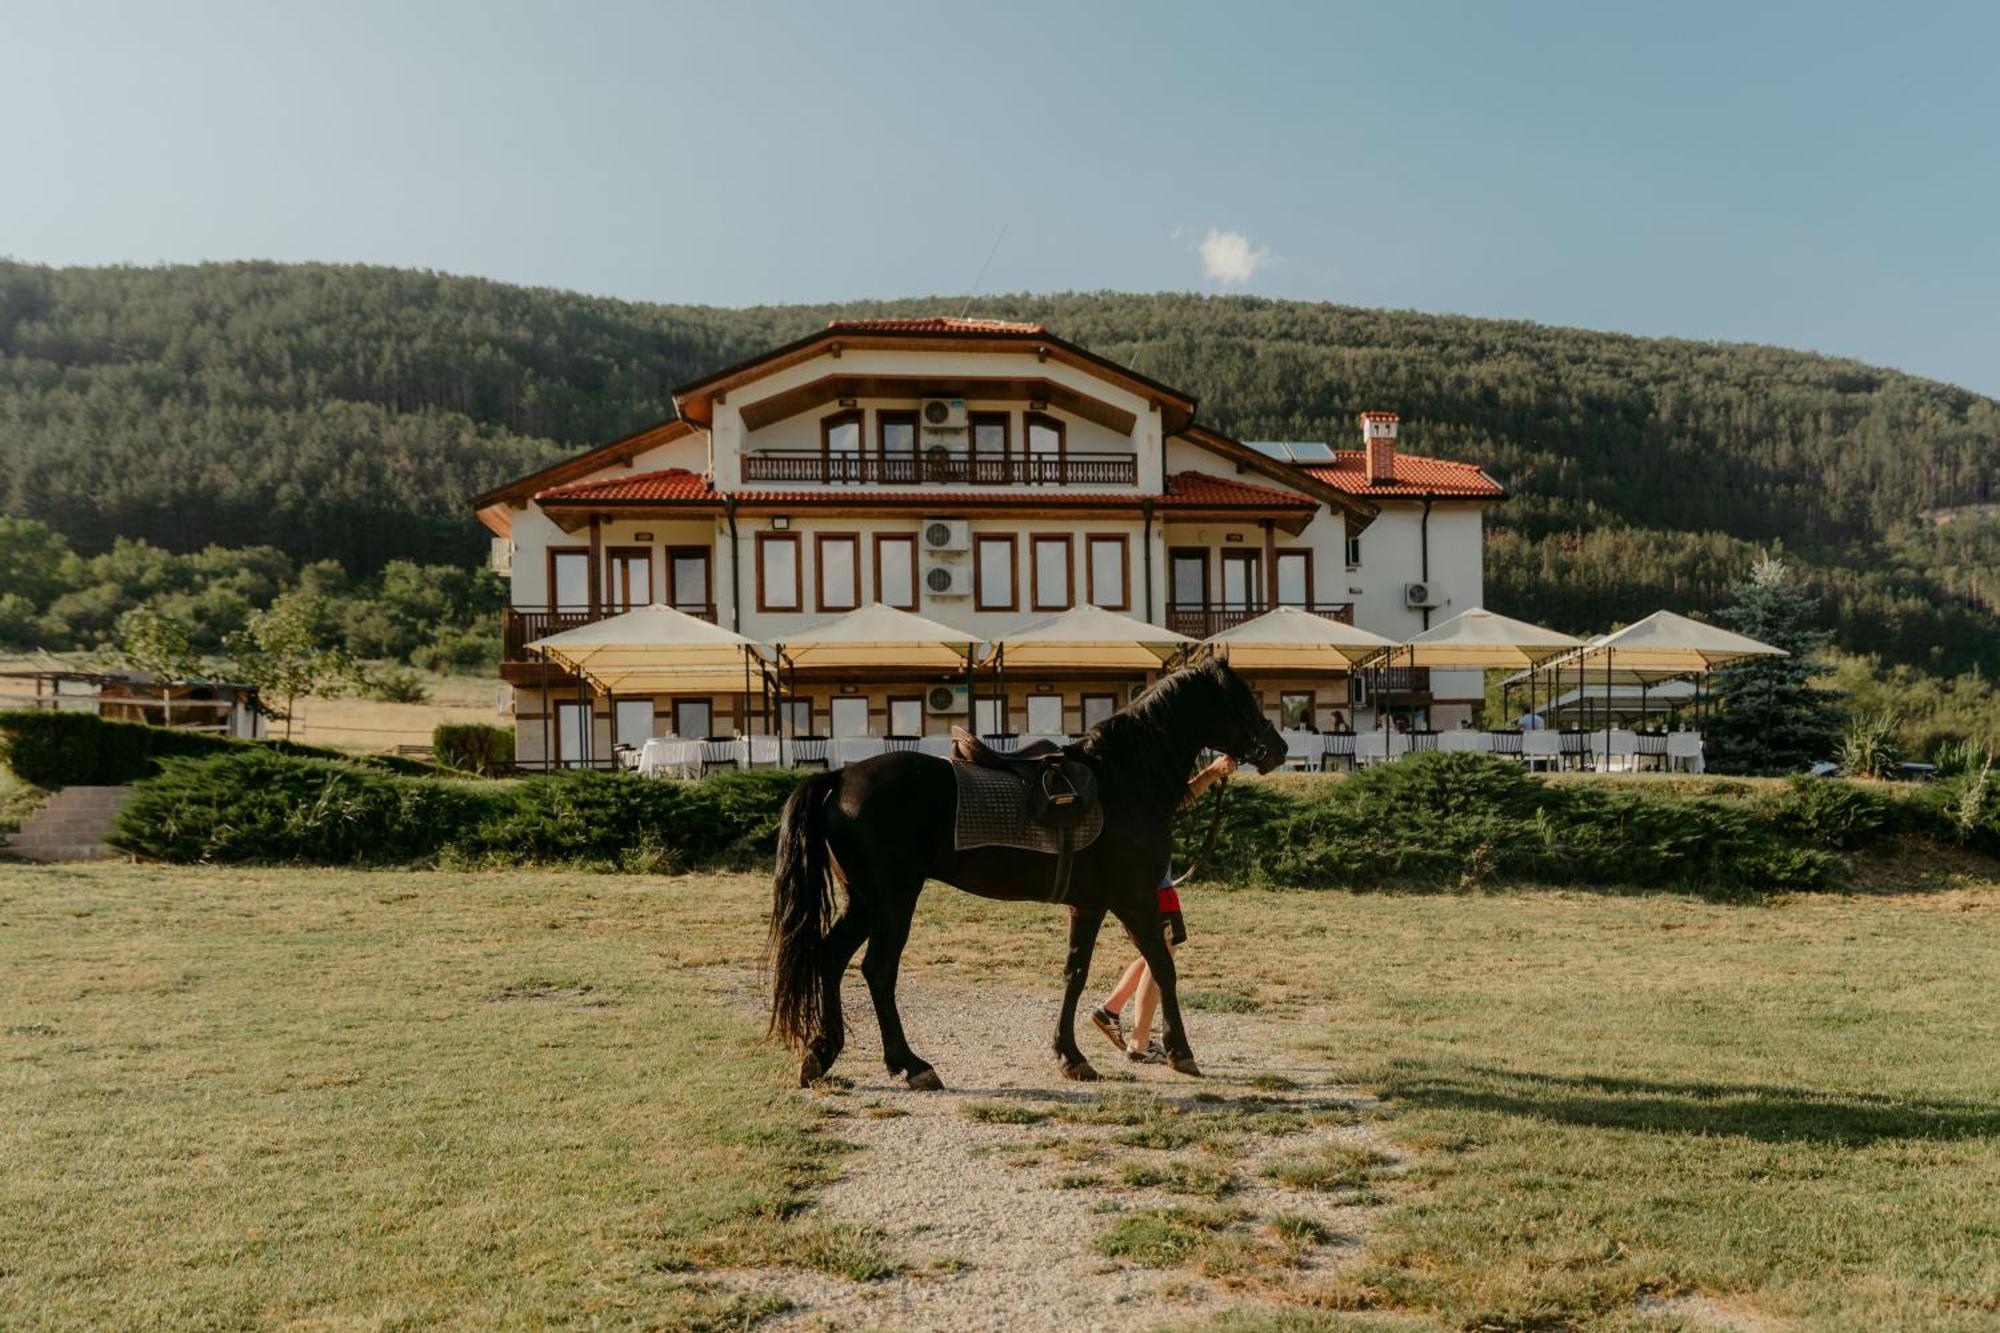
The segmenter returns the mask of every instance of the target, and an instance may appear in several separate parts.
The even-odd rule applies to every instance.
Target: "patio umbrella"
[[[1090,668],[1157,670],[1165,659],[1195,644],[1195,640],[1171,630],[1094,606],[1080,605],[1010,632],[996,635],[989,660],[1019,667]]]
[[[1619,671],[1641,674],[1701,675],[1722,666],[1752,658],[1787,656],[1786,651],[1734,632],[1662,610],[1589,644],[1579,655],[1580,659],[1602,658],[1602,671],[1590,673],[1602,681],[1606,706],[1606,749],[1608,754],[1611,729],[1611,693]]]
[[[1374,657],[1364,664],[1377,669],[1399,662],[1411,667],[1530,669],[1584,645],[1574,636],[1474,607]]]
[[[600,694],[682,692],[714,693],[732,691],[741,683],[746,715],[749,705],[752,664],[762,667],[757,641],[662,604],[652,604],[532,641],[524,647],[577,677],[580,700],[585,682]],[[590,761],[594,727],[586,727],[581,738],[584,761]],[[550,710],[545,699],[543,710],[545,733]]]
[[[1355,626],[1296,607],[1279,607],[1203,640],[1206,645],[1225,653],[1232,665],[1242,668],[1275,670],[1325,668],[1335,659],[1342,668],[1395,646],[1394,641]]]
[[[977,634],[874,601],[853,610],[784,635],[776,644],[781,670],[791,669],[789,693],[796,693],[796,670],[801,666],[820,668],[905,668],[919,672],[965,671],[969,705],[974,696],[973,672],[979,640]]]

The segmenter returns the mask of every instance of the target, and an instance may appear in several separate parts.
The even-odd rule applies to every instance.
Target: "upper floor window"
[[[877,416],[877,438],[881,467],[880,479],[886,482],[914,482],[919,480],[917,463],[918,421],[916,412],[902,411],[878,411]]]
[[[1073,543],[1068,535],[1036,535],[1031,538],[1032,604],[1035,610],[1067,610],[1073,603],[1072,582]]]
[[[1123,611],[1129,609],[1130,601],[1127,586],[1127,573],[1129,566],[1128,537],[1123,534],[1091,534],[1086,539],[1087,598],[1090,604],[1108,610]]]
[[[1312,604],[1312,570],[1309,550],[1279,550],[1275,555],[1277,576],[1277,601],[1279,606],[1308,607]]]
[[[704,546],[691,547],[670,547],[667,552],[670,586],[671,604],[677,609],[694,614],[708,613],[713,601],[712,578],[709,548]]]
[[[1054,418],[1030,412],[1024,419],[1026,449],[1027,481],[1050,482],[1062,480],[1062,463],[1067,448],[1063,423]]]
[[[608,605],[616,613],[647,605],[653,600],[652,585],[652,557],[650,549],[645,547],[610,547],[606,552],[609,564]]]
[[[825,476],[828,481],[857,481],[861,479],[861,463],[863,414],[858,409],[836,413],[821,419],[822,451],[825,464]]]
[[[757,604],[760,612],[794,612],[802,609],[800,586],[800,543],[797,533],[760,532],[756,534]]]
[[[1221,553],[1222,603],[1225,609],[1248,610],[1260,607],[1262,600],[1261,576],[1261,554],[1255,550],[1225,550]]]
[[[1016,538],[1012,535],[979,534],[974,539],[975,610],[1013,611],[1017,608],[1015,583],[1016,571]]]
[[[1361,540],[1359,536],[1346,538],[1346,563],[1349,568],[1358,568],[1362,565]]]
[[[1005,459],[1009,453],[1010,437],[1009,415],[1003,412],[976,412],[969,415],[971,453],[978,458]]]
[[[875,599],[894,608],[914,611],[917,607],[917,538],[915,534],[877,533],[874,538]]]
[[[857,534],[822,533],[815,536],[815,555],[818,609],[822,611],[845,611],[855,609],[860,602],[860,540]]]
[[[589,557],[587,548],[549,548],[548,565],[549,606],[554,610],[581,611],[588,608],[590,601]]]

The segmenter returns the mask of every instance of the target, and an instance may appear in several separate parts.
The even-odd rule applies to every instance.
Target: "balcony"
[[[891,455],[800,450],[745,453],[741,459],[744,481],[846,485],[917,485],[962,484],[974,486],[1056,485],[1127,486],[1137,485],[1137,460],[1133,454],[1070,452],[1052,455],[986,457]]]
[[[1166,626],[1173,631],[1197,639],[1204,639],[1262,615],[1268,608],[1261,605],[1187,604],[1169,603],[1166,614]],[[1341,623],[1352,623],[1353,603],[1296,604],[1299,608]]]
[[[525,645],[545,637],[610,617],[632,608],[604,605],[595,615],[583,608],[567,607],[508,607],[503,614],[503,663],[540,661],[540,657],[529,657]],[[712,624],[716,619],[716,607],[709,605],[683,605],[675,608]]]

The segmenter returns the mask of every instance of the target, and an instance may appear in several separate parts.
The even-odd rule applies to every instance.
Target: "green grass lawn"
[[[754,878],[103,868],[0,870],[0,1325],[743,1323],[768,1306],[704,1277],[707,1265],[797,1263],[865,1280],[889,1261],[871,1237],[819,1223],[805,1205],[838,1158],[810,1100],[784,1090],[786,1066],[691,966],[755,962],[766,887]],[[1270,1030],[1275,1065],[1309,1052],[1337,1078],[1382,1093],[1381,1125],[1409,1163],[1378,1186],[1387,1199],[1362,1267],[1336,1282],[1273,1287],[1297,1313],[1237,1327],[1347,1327],[1347,1308],[1465,1328],[1663,1327],[1646,1302],[1699,1293],[1727,1313],[1810,1328],[1993,1328],[2000,1314],[2000,883],[1947,867],[1921,892],[1722,905],[1681,897],[1535,892],[1409,896],[1189,891],[1188,984]],[[933,891],[918,915],[908,966],[964,983],[1056,985],[1063,927],[1056,913]]]

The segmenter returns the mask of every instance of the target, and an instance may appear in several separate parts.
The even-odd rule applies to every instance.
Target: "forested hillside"
[[[1717,604],[1757,547],[1779,541],[1810,568],[1844,644],[1934,669],[2000,671],[2000,519],[1970,519],[1935,528],[1920,514],[2000,501],[2000,403],[1957,388],[1854,362],[1774,348],[1636,338],[1520,323],[1238,298],[1096,294],[734,309],[641,305],[456,277],[372,268],[250,264],[61,270],[0,263],[0,514],[44,521],[88,554],[128,535],[174,550],[267,544],[302,562],[332,558],[362,576],[395,559],[472,562],[484,544],[464,502],[475,491],[668,414],[670,386],[844,315],[952,310],[1043,321],[1067,337],[1198,395],[1205,421],[1240,436],[1349,441],[1360,409],[1398,409],[1407,449],[1479,461],[1514,492],[1493,516],[1487,601],[1508,611],[1582,631],[1664,606],[1700,610]]]

